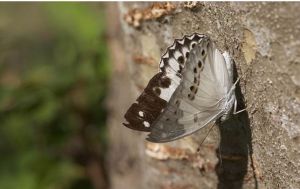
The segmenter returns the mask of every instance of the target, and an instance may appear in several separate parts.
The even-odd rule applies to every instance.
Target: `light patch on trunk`
[[[250,31],[250,30],[246,29],[244,31],[244,41],[242,45],[242,51],[244,54],[245,59],[247,64],[249,65],[254,58],[255,60],[255,55],[257,50],[257,46],[254,34]]]

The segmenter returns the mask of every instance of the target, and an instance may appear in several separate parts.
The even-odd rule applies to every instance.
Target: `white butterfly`
[[[173,45],[170,46],[162,57],[160,64],[160,72],[151,79],[142,94],[138,97],[137,102],[131,106],[125,115],[126,123],[123,124],[132,129],[150,132],[147,139],[152,142],[168,142],[189,135],[202,128],[210,123],[219,119],[222,121],[227,120],[234,104],[236,105],[235,89],[236,81],[233,85],[233,64],[227,52],[221,54],[213,42],[209,37],[195,33],[189,36],[185,36],[181,39],[176,39]]]

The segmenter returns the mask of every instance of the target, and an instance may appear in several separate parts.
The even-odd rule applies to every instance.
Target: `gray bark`
[[[113,55],[114,69],[111,87],[110,104],[111,115],[109,123],[110,142],[109,155],[109,166],[112,189],[126,188],[173,189],[200,188],[300,188],[300,84],[300,3],[210,3],[206,2],[188,6],[182,3],[170,4],[166,6],[160,6],[159,12],[149,3],[123,3],[112,5],[108,15],[119,13],[117,20],[119,24],[110,32],[111,38],[111,51]],[[241,81],[236,92],[239,100],[239,110],[246,106],[247,111],[234,116],[228,121],[214,128],[205,141],[203,145],[198,146],[207,133],[207,128],[180,140],[163,144],[155,144],[144,141],[145,134],[132,131],[122,126],[123,116],[127,108],[131,105],[150,79],[157,71],[160,57],[167,47],[172,44],[173,40],[194,32],[207,34],[214,40],[221,51],[228,51],[235,61],[236,69],[236,77],[241,76]]]

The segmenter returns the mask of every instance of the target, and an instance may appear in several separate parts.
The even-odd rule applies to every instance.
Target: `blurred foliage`
[[[93,184],[89,180],[86,166],[90,159],[99,159],[100,165],[105,151],[105,113],[104,102],[109,74],[108,59],[104,31],[104,7],[98,4],[68,3],[45,3],[23,4],[1,3],[0,10],[0,135],[0,188],[11,189],[41,189],[92,188]]]

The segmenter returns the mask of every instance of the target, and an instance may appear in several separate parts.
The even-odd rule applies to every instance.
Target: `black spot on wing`
[[[161,93],[161,92],[160,88],[156,87],[157,88],[154,88],[155,93],[158,95],[162,94]]]
[[[176,50],[174,49],[169,49],[168,54],[169,52],[169,58],[168,59],[175,56],[174,55],[174,54]]]
[[[179,64],[184,64],[184,60],[183,56],[179,56],[177,62],[178,60]]]
[[[192,40],[194,41],[198,41],[202,38],[197,34],[195,34]]]
[[[193,69],[194,73],[197,73],[197,68],[196,67]]]
[[[174,43],[175,50],[178,50],[182,48],[182,44],[180,44],[178,39],[176,39]]]
[[[203,57],[205,54],[205,50],[203,49],[201,53]]]
[[[198,62],[198,67],[201,68],[202,68],[202,61],[200,59]]]
[[[186,55],[186,59],[188,59],[190,54],[189,52],[186,52],[185,57]]]
[[[184,40],[184,46],[188,47],[188,49],[191,43],[193,41],[191,40],[190,39],[186,37]]]

